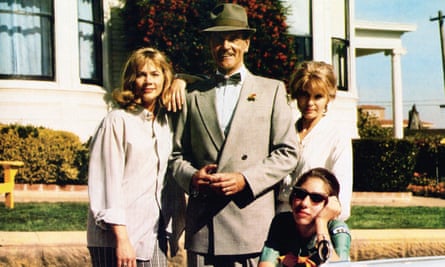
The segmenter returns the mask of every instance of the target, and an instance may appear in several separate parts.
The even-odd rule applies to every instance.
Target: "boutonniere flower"
[[[256,93],[252,93],[248,96],[247,100],[250,101],[255,101],[256,99]]]

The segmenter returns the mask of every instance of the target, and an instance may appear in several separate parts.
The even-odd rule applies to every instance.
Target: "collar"
[[[240,74],[241,78],[241,83],[243,83],[247,75],[247,70],[245,66],[246,65],[242,65],[240,68],[231,75],[229,77],[234,75],[238,73]],[[222,74],[218,69],[216,72],[217,75],[221,75],[226,77],[226,75]]]

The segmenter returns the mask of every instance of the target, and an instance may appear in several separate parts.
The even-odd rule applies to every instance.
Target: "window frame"
[[[93,26],[93,34],[94,38],[93,43],[93,47],[95,54],[94,62],[96,70],[96,77],[90,78],[82,78],[82,66],[81,62],[82,58],[80,29],[79,27],[78,37],[79,47],[79,76],[81,83],[86,84],[92,84],[96,85],[103,86],[103,58],[102,37],[105,28],[103,18],[103,12],[102,1],[96,1],[92,0],[92,9],[93,19],[92,21],[80,18],[80,13],[78,13],[78,25],[82,24],[88,24]]]
[[[312,36],[295,36],[294,34],[293,38],[294,38],[295,47],[297,58],[297,64],[301,63],[305,61],[312,60],[313,58],[313,40]],[[298,47],[301,43],[303,47]],[[298,52],[301,51],[301,53]]]
[[[309,26],[307,34],[291,34],[294,43],[295,51],[297,56],[296,65],[298,65],[305,61],[313,60],[314,51],[313,40],[313,23],[312,8],[313,8],[312,4],[312,0],[304,0],[307,1],[308,12],[307,14],[308,16],[308,26]],[[298,46],[301,45],[301,47]],[[301,53],[298,52],[301,51]]]
[[[348,75],[348,60],[349,40],[335,37],[331,38],[332,60],[332,64],[334,68],[337,79],[337,86],[338,90],[345,91],[349,90],[348,84],[349,80]]]
[[[55,28],[54,24],[55,20],[54,18],[55,14],[55,9],[54,0],[47,0],[50,5],[49,13],[43,12],[31,12],[20,10],[11,10],[13,11],[5,10],[0,10],[0,14],[5,13],[14,15],[15,14],[19,15],[32,16],[37,16],[40,18],[44,17],[48,18],[49,33],[48,36],[50,39],[50,46],[47,52],[50,57],[48,61],[48,65],[50,68],[50,74],[46,75],[42,73],[41,75],[19,74],[4,74],[0,73],[0,79],[6,80],[7,79],[27,80],[50,81],[55,81],[56,75],[56,68],[55,37]],[[44,29],[40,28],[42,33]],[[42,54],[43,50],[40,51]]]

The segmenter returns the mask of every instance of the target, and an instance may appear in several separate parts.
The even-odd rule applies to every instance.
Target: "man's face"
[[[231,75],[243,65],[244,59],[244,54],[248,51],[250,40],[246,38],[243,32],[239,31],[234,31],[232,32],[214,32],[210,34],[210,47],[212,55],[215,61],[220,72],[226,75]]]

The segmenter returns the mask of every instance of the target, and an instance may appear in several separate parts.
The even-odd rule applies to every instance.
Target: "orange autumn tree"
[[[200,30],[210,25],[210,10],[220,1],[212,0],[205,1],[199,0],[184,1],[180,0],[127,0],[122,13],[123,18],[126,23],[126,31],[129,50],[145,46],[153,46],[164,52],[172,61],[176,71],[197,74],[209,74],[214,69],[205,37]],[[262,1],[248,0],[240,0],[236,1],[227,1],[245,6],[248,12],[250,26],[258,30],[252,38],[250,49],[246,56],[246,64],[251,71],[256,74],[279,79],[287,81],[291,71],[297,63],[293,40],[287,33],[288,27],[285,20],[287,11],[279,0],[266,0]]]

